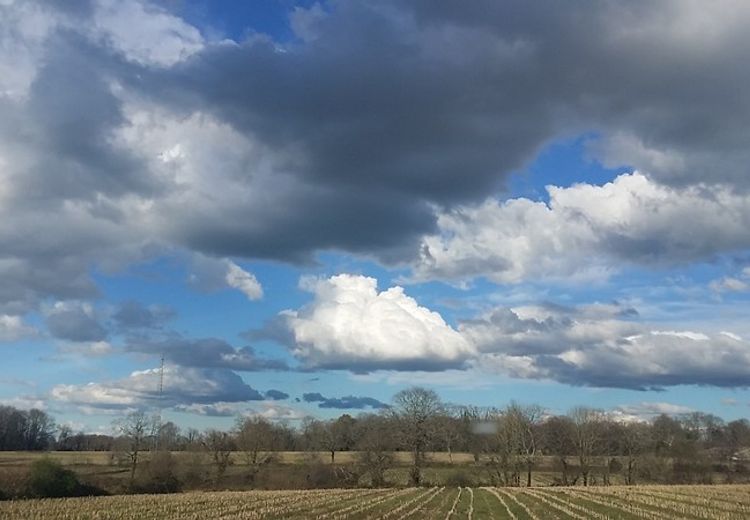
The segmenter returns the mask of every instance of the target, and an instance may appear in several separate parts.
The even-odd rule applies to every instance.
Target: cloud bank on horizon
[[[50,350],[39,357],[131,360],[96,381],[58,380],[27,398],[100,414],[154,403],[153,372],[137,363],[163,355],[167,363],[164,403],[176,410],[206,417],[241,413],[238,403],[259,401],[256,412],[272,418],[300,418],[298,409],[277,403],[293,396],[289,389],[248,383],[237,373],[278,376],[283,386],[309,372],[477,372],[478,376],[550,381],[570,386],[652,390],[687,384],[738,390],[750,386],[750,330],[740,317],[750,302],[750,72],[743,65],[750,50],[750,4],[738,0],[641,2],[471,2],[333,0],[288,10],[289,37],[253,29],[240,38],[198,25],[172,4],[146,0],[2,1],[0,10],[0,340],[9,353],[22,341]],[[534,195],[513,193],[513,183],[552,143],[582,141],[582,159],[608,175],[605,181],[573,171],[548,172]],[[196,308],[178,309],[165,288],[112,296],[109,280],[119,280],[138,267],[166,259],[179,266]],[[261,316],[249,327],[230,313],[210,331],[184,325],[229,290]],[[298,390],[321,408],[379,408],[383,403],[358,391]],[[285,298],[277,273],[263,264],[292,269],[304,295]],[[473,295],[456,310],[442,302],[462,289]],[[222,328],[246,338],[252,345],[238,345]],[[531,294],[514,303],[501,299],[515,292]]]

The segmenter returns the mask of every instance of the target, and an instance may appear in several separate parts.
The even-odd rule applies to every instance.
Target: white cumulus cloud
[[[549,203],[520,198],[501,201],[490,199],[479,205],[462,207],[439,215],[437,233],[423,238],[420,258],[414,267],[414,278],[418,280],[435,279],[465,280],[482,276],[499,283],[516,283],[534,279],[589,278],[604,277],[626,265],[672,265],[710,259],[716,254],[741,250],[750,246],[750,196],[721,185],[697,185],[681,188],[659,184],[642,173],[622,174],[606,185],[577,184],[569,187],[548,186]]]
[[[313,302],[296,311],[287,311],[282,315],[294,339],[293,353],[307,365],[317,367],[340,368],[364,371],[380,368],[423,369],[427,370],[461,365],[473,351],[466,339],[443,320],[440,314],[420,305],[398,285],[379,292],[375,278],[357,275],[341,274],[327,279],[306,280],[302,285],[314,294]]]
[[[225,276],[225,280],[230,287],[240,290],[244,294],[251,300],[256,300],[263,297],[263,290],[259,282],[253,274],[243,269],[232,261],[227,261],[227,272]]]

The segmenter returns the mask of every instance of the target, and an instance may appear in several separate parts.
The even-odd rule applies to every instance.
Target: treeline
[[[412,485],[422,484],[424,467],[430,463],[431,452],[445,452],[450,462],[455,451],[473,454],[473,467],[494,485],[513,486],[531,485],[534,471],[555,472],[554,485],[610,484],[615,474],[620,482],[708,483],[718,472],[725,481],[745,481],[748,471],[744,450],[750,446],[750,423],[744,419],[727,422],[714,415],[697,412],[678,416],[661,415],[649,422],[625,421],[600,410],[578,406],[565,415],[550,416],[539,406],[513,403],[501,409],[445,405],[433,391],[417,387],[396,393],[391,407],[377,414],[345,415],[329,420],[306,419],[296,426],[281,422],[271,422],[259,417],[239,417],[231,431],[211,429],[202,432],[191,428],[182,430],[171,422],[162,423],[144,412],[134,412],[116,422],[117,435],[112,437],[74,434],[64,427],[55,431],[53,420],[38,410],[23,412],[7,407],[0,408],[0,449],[112,450],[129,469],[131,485],[145,452],[199,452],[208,459],[218,480],[235,460],[241,460],[247,483],[252,486],[257,475],[266,467],[278,461],[278,451],[325,452],[328,465],[336,468],[338,485],[356,485],[364,480],[373,486],[386,485],[386,471],[395,465],[394,452],[409,452],[409,478]],[[344,465],[337,462],[337,453],[354,452]]]

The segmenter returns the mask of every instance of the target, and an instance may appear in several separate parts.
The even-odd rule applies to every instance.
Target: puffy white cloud
[[[750,196],[721,185],[699,185],[677,188],[660,184],[640,173],[622,175],[602,186],[579,184],[568,187],[548,186],[549,204],[521,198],[502,202],[492,199],[476,206],[467,206],[441,214],[438,220],[439,233],[424,237],[419,261],[414,265],[414,277],[419,280],[436,278],[462,280],[483,276],[500,283],[515,283],[529,280],[577,277],[587,278],[604,276],[626,265],[672,265],[709,259],[722,252],[734,252],[750,247]]]
[[[243,269],[232,261],[228,261],[228,269],[225,278],[227,284],[231,287],[239,290],[251,300],[256,300],[263,297],[263,290],[261,285],[253,274]]]
[[[358,275],[342,274],[326,279],[306,279],[302,286],[314,294],[314,301],[298,310],[284,312],[283,318],[293,337],[292,352],[309,367],[343,368],[359,372],[381,368],[420,369],[426,370],[459,366],[472,354],[472,348],[464,338],[444,321],[440,314],[421,306],[398,285],[379,292],[376,279]]]

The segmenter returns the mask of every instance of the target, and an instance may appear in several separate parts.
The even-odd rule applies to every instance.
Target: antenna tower
[[[157,409],[154,419],[154,451],[159,451],[159,441],[161,432],[162,420],[163,396],[164,371],[165,363],[165,358],[163,352],[160,359],[158,394]]]

